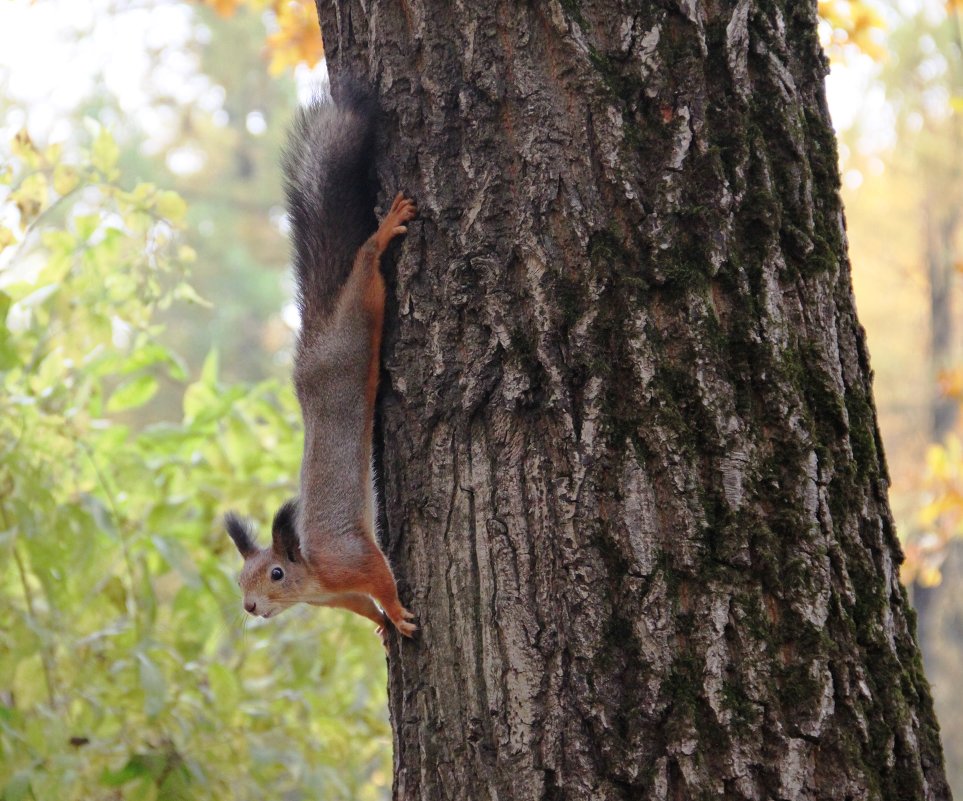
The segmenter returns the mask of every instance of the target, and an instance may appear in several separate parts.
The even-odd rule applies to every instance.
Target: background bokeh
[[[240,562],[218,521],[230,507],[252,517],[264,533],[273,509],[296,489],[301,423],[287,378],[295,326],[277,159],[287,121],[298,100],[323,89],[325,79],[313,3],[297,0],[35,0],[6,0],[0,11],[0,799],[387,799],[391,741],[386,715],[384,654],[368,623],[338,610],[297,609],[267,623],[243,616],[234,577]],[[951,784],[963,796],[963,702],[953,685],[963,673],[963,449],[958,414],[963,391],[963,323],[959,301],[963,135],[963,10],[957,0],[823,0],[821,35],[834,64],[827,88],[837,128],[855,288],[876,371],[876,397],[892,482],[891,499],[907,557],[903,575],[919,613],[920,637],[943,731]]]

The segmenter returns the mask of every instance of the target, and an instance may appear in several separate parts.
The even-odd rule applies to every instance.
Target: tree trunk
[[[421,213],[388,276],[391,306],[386,333],[380,426],[388,553],[397,569],[404,602],[419,614],[420,638],[392,646],[389,678],[397,799],[948,799],[938,732],[898,568],[901,556],[890,511],[863,333],[855,317],[838,184],[836,147],[825,104],[815,2],[744,0],[723,3],[550,0],[544,3],[318,0],[330,72],[358,71],[374,80],[384,109],[381,181],[384,199],[401,187],[416,198]]]

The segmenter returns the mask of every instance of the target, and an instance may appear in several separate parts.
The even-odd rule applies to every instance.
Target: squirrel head
[[[243,592],[243,606],[250,614],[267,618],[275,616],[289,607],[310,597],[315,583],[302,557],[296,527],[297,499],[291,499],[281,506],[273,519],[271,547],[258,548],[248,523],[233,513],[225,515],[225,528],[244,559],[244,565],[237,581]]]

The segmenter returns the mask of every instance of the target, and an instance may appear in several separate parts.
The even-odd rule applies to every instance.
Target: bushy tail
[[[338,89],[334,102],[316,100],[297,112],[282,158],[288,213],[292,228],[294,264],[303,327],[330,313],[339,289],[348,275],[356,252],[377,227],[374,211],[376,186],[374,173],[376,104],[370,92],[353,82],[344,82]]]

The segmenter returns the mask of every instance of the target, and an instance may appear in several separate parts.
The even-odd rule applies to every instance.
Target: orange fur
[[[348,543],[334,542],[324,551],[313,556],[311,566],[320,585],[327,591],[338,596],[347,593],[362,593],[376,600],[387,616],[404,634],[414,630],[413,625],[405,622],[413,616],[401,605],[395,580],[386,558],[378,546],[365,532],[360,523],[357,531]]]
[[[379,378],[380,366],[380,350],[384,317],[385,286],[380,271],[376,266],[364,290],[363,303],[370,320],[369,340],[370,344],[370,358],[367,382],[365,390],[365,407],[368,412],[369,430],[373,427],[374,410]]]
[[[361,616],[365,617],[382,626],[387,622],[385,615],[367,594],[351,592],[337,595],[322,605],[347,609]]]
[[[393,201],[388,213],[369,242],[374,244],[374,257],[368,256],[368,243],[364,246],[359,254],[359,258],[371,259],[371,263],[366,266],[366,273],[361,292],[362,307],[368,319],[369,326],[370,358],[368,378],[365,393],[366,408],[372,423],[379,376],[381,340],[384,320],[385,288],[384,280],[380,270],[380,258],[394,237],[406,232],[404,224],[415,216],[416,210],[413,202],[407,199],[399,192]]]

